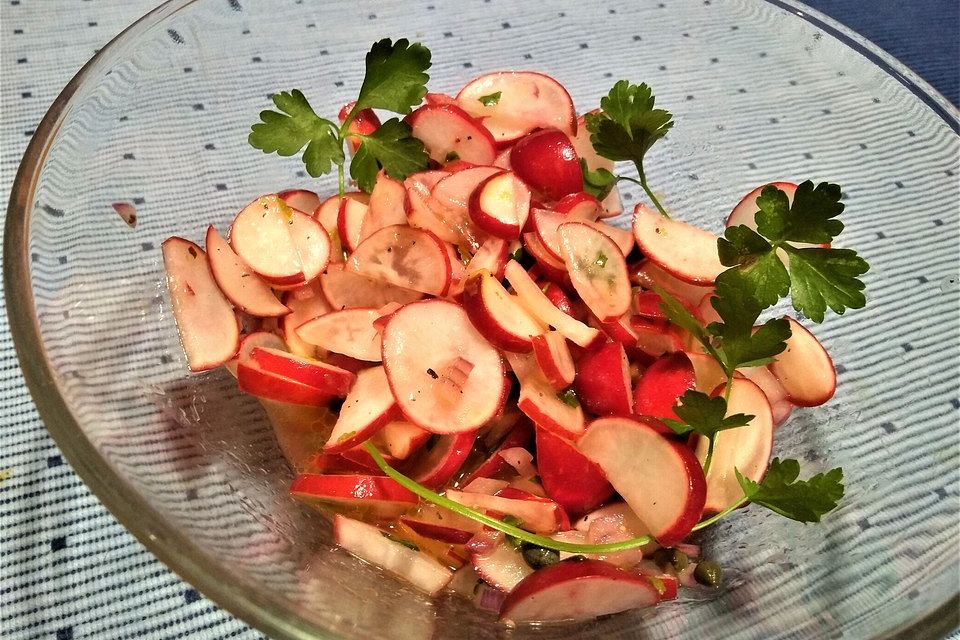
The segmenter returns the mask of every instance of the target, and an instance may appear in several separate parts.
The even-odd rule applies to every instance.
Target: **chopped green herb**
[[[571,407],[575,408],[580,406],[580,402],[575,390],[572,387],[557,393],[557,398],[565,404]]]
[[[593,264],[602,268],[607,264],[608,258],[604,253],[598,252]]]
[[[445,158],[445,162],[452,162],[456,161],[460,159],[460,157],[455,151],[451,151],[447,153]]]
[[[497,105],[499,103],[502,93],[501,91],[497,91],[497,92],[482,96],[478,99],[483,105],[488,107]]]
[[[381,531],[381,535],[391,541],[401,545],[410,549],[414,551],[420,551],[419,546],[412,542],[407,540],[396,537],[386,532]]]

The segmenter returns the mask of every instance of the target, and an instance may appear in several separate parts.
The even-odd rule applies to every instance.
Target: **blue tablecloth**
[[[8,330],[0,333],[0,632],[0,638],[53,638],[60,640],[106,635],[88,632],[91,621],[111,620],[110,638],[258,638],[263,636],[218,608],[163,566],[114,520],[71,470],[44,429],[23,384]],[[0,195],[6,200],[20,158],[36,126],[49,104],[79,67],[118,32],[157,3],[153,0],[4,0],[0,10],[0,68],[2,72],[2,143],[0,147]],[[897,0],[813,0],[811,4],[863,34],[910,66],[955,104],[960,103],[960,43],[960,4],[955,0],[922,0],[909,6]]]

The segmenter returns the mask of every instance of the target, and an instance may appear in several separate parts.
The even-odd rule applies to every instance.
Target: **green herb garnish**
[[[579,407],[580,405],[579,399],[576,392],[572,387],[557,393],[557,398],[562,402],[568,406],[575,408]]]
[[[497,105],[499,102],[502,94],[501,90],[496,92],[482,96],[478,99],[483,105],[488,107]]]
[[[748,499],[752,502],[793,520],[806,523],[820,521],[822,515],[836,508],[838,501],[844,496],[843,473],[842,468],[835,468],[825,473],[819,473],[806,480],[797,480],[800,470],[798,461],[791,459],[782,460],[774,458],[763,480],[759,484],[743,476],[736,469],[736,476]]]
[[[279,111],[264,111],[260,113],[261,122],[252,125],[248,141],[250,145],[267,153],[276,153],[282,156],[294,156],[304,149],[302,159],[308,173],[314,177],[329,173],[335,164],[338,171],[338,185],[341,198],[345,192],[345,156],[343,148],[351,124],[359,112],[365,109],[381,109],[405,115],[421,102],[426,92],[427,70],[431,64],[429,50],[421,44],[402,39],[395,41],[384,39],[373,45],[366,57],[366,73],[357,99],[344,121],[339,125],[316,114],[301,91],[296,89],[273,95],[273,101]],[[360,145],[351,164],[351,175],[365,191],[371,191],[378,171],[382,168],[391,178],[402,179],[412,173],[427,168],[429,159],[421,142],[412,136],[408,125],[395,118],[389,120],[371,134],[350,133],[349,137],[360,140]]]

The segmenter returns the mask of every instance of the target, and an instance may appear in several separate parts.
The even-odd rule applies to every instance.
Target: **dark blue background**
[[[880,46],[914,71],[937,89],[955,105],[960,105],[960,0],[804,0],[808,5],[825,13]]]

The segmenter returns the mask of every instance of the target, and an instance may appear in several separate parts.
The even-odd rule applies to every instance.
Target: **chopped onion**
[[[514,468],[521,478],[529,479],[537,475],[537,470],[533,463],[533,455],[523,447],[513,447],[499,451],[499,454],[507,464]]]

